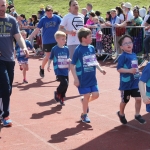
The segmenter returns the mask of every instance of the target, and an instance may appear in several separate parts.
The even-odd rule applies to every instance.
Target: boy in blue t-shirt
[[[57,79],[60,83],[58,87],[57,86],[57,91],[54,92],[54,100],[55,98],[56,102],[60,102],[61,105],[65,105],[64,102],[64,98],[67,91],[68,86],[68,82],[69,64],[70,64],[69,53],[68,47],[64,46],[66,42],[66,35],[65,33],[61,31],[57,31],[55,34],[55,38],[57,42],[57,45],[52,48],[51,54],[49,59],[48,64],[47,70],[50,72],[50,66],[52,59],[53,61],[53,65],[55,74],[57,77]]]
[[[89,123],[90,123],[90,120],[87,114],[89,109],[88,108],[88,103],[98,98],[99,96],[98,87],[96,77],[96,67],[101,73],[106,74],[106,72],[102,69],[97,61],[94,47],[91,45],[90,45],[92,41],[92,37],[91,30],[87,28],[81,28],[78,33],[78,37],[81,44],[80,45],[76,47],[72,60],[71,66],[71,70],[74,78],[74,85],[78,87],[78,90],[81,95],[83,95],[82,101],[83,109],[83,113],[81,114],[81,118],[82,122]]]
[[[150,61],[146,66],[142,72],[142,74],[140,78],[139,85],[139,87],[143,101],[146,105],[146,111],[149,112],[150,112]],[[146,93],[145,90],[145,82],[146,84]]]
[[[19,65],[20,65],[20,70],[24,71],[23,72],[23,83],[28,83],[27,79],[26,78],[26,71],[30,70],[29,69],[28,64],[28,58],[27,58],[25,53],[23,51],[19,46],[17,42],[16,44],[15,51]],[[35,50],[29,41],[27,40],[26,39],[27,34],[25,30],[24,30],[20,31],[20,32],[25,41],[26,45],[26,46],[28,49],[29,50],[35,51]]]
[[[136,54],[134,53],[132,53],[133,44],[132,39],[129,35],[125,35],[121,37],[118,42],[120,46],[120,47],[123,51],[118,60],[117,70],[120,74],[120,84],[119,89],[121,93],[121,100],[120,107],[120,111],[117,112],[117,114],[122,124],[127,124],[127,121],[125,117],[124,110],[126,106],[130,99],[130,96],[135,98],[135,118],[138,122],[142,124],[146,123],[146,122],[142,117],[140,114],[141,102],[141,97],[140,92],[138,87],[139,79],[138,63]]]

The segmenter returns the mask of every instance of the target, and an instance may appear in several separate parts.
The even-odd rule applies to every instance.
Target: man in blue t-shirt
[[[149,112],[150,112],[150,61],[146,66],[142,72],[142,75],[141,75],[139,83],[139,87],[143,101],[146,105],[146,111]],[[146,85],[146,93],[145,90],[145,83]]]
[[[133,53],[132,52],[133,45],[132,38],[128,35],[123,35],[118,42],[120,46],[120,47],[123,51],[123,52],[119,58],[118,61],[117,70],[120,74],[120,84],[119,89],[121,93],[121,100],[120,107],[120,111],[117,112],[117,114],[122,124],[126,124],[127,122],[126,118],[125,117],[124,110],[126,106],[130,99],[130,96],[135,98],[135,118],[138,122],[142,124],[146,123],[146,122],[142,117],[140,114],[141,102],[141,97],[140,92],[138,86],[139,78],[138,63],[136,55]]]
[[[82,100],[83,110],[81,117],[82,122],[89,123],[90,123],[90,120],[87,114],[89,110],[88,107],[88,103],[98,98],[99,96],[98,87],[96,77],[96,67],[101,73],[105,74],[106,73],[99,65],[96,58],[94,46],[90,45],[92,41],[91,30],[87,28],[81,28],[78,33],[78,37],[81,44],[76,48],[72,58],[71,69],[74,79],[74,83],[78,88],[79,93],[84,96],[83,97],[81,100]]]
[[[12,125],[12,121],[9,117],[10,113],[9,107],[10,105],[10,97],[12,90],[12,86],[14,75],[14,69],[15,63],[14,58],[14,54],[13,39],[15,38],[17,42],[22,49],[23,51],[26,55],[27,58],[28,56],[28,51],[25,44],[24,40],[19,32],[18,24],[17,23],[14,17],[11,16],[5,13],[7,8],[6,1],[7,0],[0,0],[0,118],[3,124],[3,126],[10,126]]]
[[[29,40],[32,40],[33,36],[34,38],[39,32],[41,28],[42,30],[42,37],[43,49],[45,53],[45,56],[42,62],[42,65],[40,67],[40,76],[43,77],[44,77],[44,68],[45,66],[48,61],[52,47],[54,47],[56,44],[56,39],[55,41],[54,35],[58,29],[61,22],[61,18],[58,16],[53,14],[53,9],[50,5],[46,6],[45,11],[46,15],[43,17],[41,19],[37,26],[37,27],[32,33],[29,37]]]

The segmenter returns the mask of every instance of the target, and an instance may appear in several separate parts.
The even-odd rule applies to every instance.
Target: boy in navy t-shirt
[[[47,70],[50,72],[50,66],[52,59],[53,61],[53,65],[55,74],[57,77],[57,79],[60,83],[58,87],[56,92],[54,92],[54,99],[62,105],[64,105],[64,98],[67,91],[68,85],[68,81],[69,65],[70,64],[69,53],[68,47],[64,46],[66,42],[66,35],[65,33],[61,31],[57,31],[55,34],[55,38],[57,42],[57,45],[52,48],[51,54],[49,59],[48,64]]]
[[[142,117],[140,114],[141,102],[141,97],[140,92],[138,87],[139,79],[138,63],[137,58],[135,53],[132,53],[133,44],[132,39],[129,35],[125,35],[121,37],[118,42],[120,46],[120,47],[123,51],[123,52],[119,58],[118,61],[117,70],[120,74],[120,84],[119,89],[121,93],[121,100],[120,107],[120,111],[117,112],[117,114],[122,124],[126,124],[127,122],[126,118],[125,117],[124,110],[126,106],[130,99],[130,96],[135,98],[135,118],[138,122],[142,124],[146,123],[146,122]]]
[[[142,72],[142,75],[141,75],[139,83],[139,87],[143,101],[146,105],[146,111],[149,112],[150,112],[150,61],[146,66]],[[146,93],[145,90],[145,83],[146,85]]]
[[[74,78],[74,85],[78,87],[78,90],[81,95],[83,95],[82,102],[83,107],[83,111],[81,115],[81,118],[82,122],[89,123],[90,123],[90,120],[87,114],[88,112],[88,103],[98,98],[99,96],[97,81],[96,76],[96,67],[101,73],[106,74],[106,73],[99,65],[96,58],[94,46],[90,45],[92,41],[92,37],[91,30],[87,28],[81,28],[78,33],[78,37],[81,44],[80,45],[76,47],[72,60],[71,66],[71,70]]]

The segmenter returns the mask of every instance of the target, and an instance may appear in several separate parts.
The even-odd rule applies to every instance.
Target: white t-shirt
[[[62,20],[60,25],[63,26],[64,26],[65,29],[69,31],[75,30],[77,31],[84,26],[84,16],[82,14],[74,15],[70,13],[66,15],[65,15]],[[81,43],[79,42],[77,34],[75,35],[77,36],[73,36],[69,34],[68,33],[67,41],[67,45],[77,45]]]
[[[126,21],[131,21],[133,18],[134,20],[133,11],[130,10],[127,14]]]
[[[124,16],[125,15],[121,14],[118,16],[120,19],[120,21],[124,21],[125,19],[124,20]]]
[[[142,22],[141,26],[145,26],[146,21],[147,21],[150,16],[150,15],[146,15],[144,18],[143,22]],[[149,33],[147,34],[150,34],[150,29],[145,31],[146,33],[145,34]]]

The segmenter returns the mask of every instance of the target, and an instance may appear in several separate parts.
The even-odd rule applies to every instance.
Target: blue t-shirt
[[[16,45],[16,47],[15,47],[17,58],[25,58],[26,56],[22,50],[19,46],[17,42]],[[28,50],[29,50],[33,49],[33,47],[30,42],[31,41],[25,40],[26,46]]]
[[[54,37],[54,35],[58,29],[61,22],[61,18],[59,16],[55,15],[53,15],[52,18],[48,18],[47,16],[42,17],[40,21],[41,22],[39,22],[37,27],[41,29],[42,27],[42,38],[43,44],[47,44],[56,43],[56,41]]]
[[[53,64],[55,75],[59,75],[68,76],[68,71],[69,73],[68,68],[68,62],[67,62],[69,58],[69,52],[68,47],[64,46],[64,48],[61,48],[56,45],[56,46],[53,47],[51,52],[50,59],[53,60]]]
[[[142,72],[142,76],[140,77],[140,81],[141,81],[145,83],[146,83],[146,96],[150,97],[150,61],[143,70]]]
[[[92,60],[90,59],[94,57],[95,58],[96,58],[95,54],[95,50],[93,46],[92,45],[84,46],[80,44],[80,45],[76,47],[72,60],[72,64],[75,65],[76,65],[76,73],[78,77],[80,83],[80,87],[88,87],[92,86],[97,85],[96,74],[96,66],[90,66],[89,63],[91,63]]]
[[[125,90],[138,89],[138,87],[139,79],[135,79],[133,74],[129,73],[120,73],[120,83],[119,90]],[[133,63],[130,63],[134,60],[137,60],[137,57],[135,53],[130,54],[125,52],[123,52],[120,56],[118,60],[117,70],[122,69],[120,68],[130,69],[132,68],[131,64]]]
[[[19,33],[19,29],[18,24],[15,18],[7,14],[7,17],[5,18],[0,18],[0,54],[1,52],[0,56],[0,60],[9,61],[14,61],[14,54],[13,41],[14,35]]]

